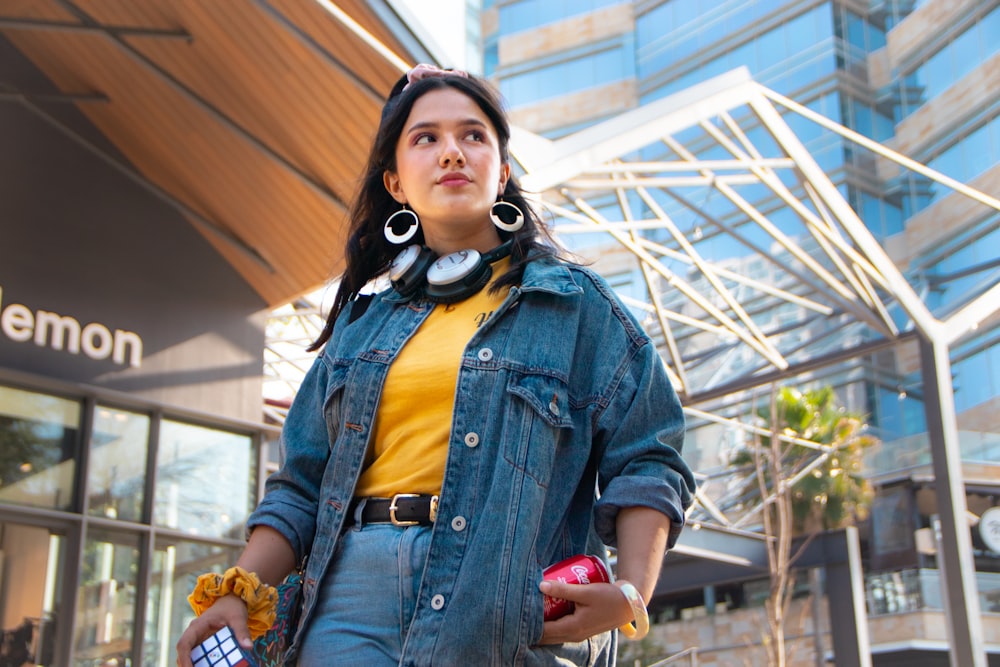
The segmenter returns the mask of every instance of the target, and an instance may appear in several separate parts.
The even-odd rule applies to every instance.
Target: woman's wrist
[[[248,628],[253,639],[265,633],[275,621],[277,601],[277,589],[261,582],[257,575],[240,567],[232,567],[222,574],[214,573],[207,573],[199,576],[194,590],[188,598],[189,603],[196,615],[200,615],[209,608],[219,599],[228,595],[232,595],[240,599],[247,605]]]
[[[632,584],[625,580],[617,580],[614,585],[622,592],[629,604],[633,613],[633,620],[621,626],[619,630],[626,638],[638,641],[645,637],[649,630],[649,620],[647,607],[638,589]]]

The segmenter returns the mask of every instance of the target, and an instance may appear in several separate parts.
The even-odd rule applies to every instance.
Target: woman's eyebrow
[[[439,121],[422,121],[416,123],[406,130],[408,134],[418,130],[435,129],[441,124]],[[481,120],[476,118],[469,118],[456,122],[456,124],[462,127],[474,126],[483,128],[487,128],[487,124]]]

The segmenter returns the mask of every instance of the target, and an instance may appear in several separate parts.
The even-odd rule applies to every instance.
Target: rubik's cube
[[[250,667],[250,663],[236,641],[229,627],[224,627],[193,649],[191,655],[191,661],[195,667]]]

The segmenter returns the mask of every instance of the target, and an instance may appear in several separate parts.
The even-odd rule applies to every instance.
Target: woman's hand
[[[540,644],[553,644],[582,641],[600,633],[617,628],[633,620],[633,613],[630,604],[618,587],[610,583],[572,584],[556,581],[543,581],[539,587],[543,594],[574,602],[574,612],[555,620],[544,623]]]
[[[230,594],[220,598],[200,616],[194,619],[180,637],[176,645],[177,667],[192,667],[190,656],[192,649],[222,627],[229,626],[237,642],[245,649],[250,650],[253,644],[250,638],[247,620],[248,616],[246,603],[237,596]]]
[[[190,653],[193,648],[224,626],[229,626],[237,642],[245,649],[250,650],[253,644],[248,627],[248,610],[246,602],[236,595],[230,594],[219,598],[189,625],[179,639],[176,646],[178,667],[192,667]],[[295,567],[296,559],[292,546],[284,536],[276,530],[267,526],[258,526],[252,531],[248,544],[235,565],[251,573],[255,573],[264,584],[276,585]]]

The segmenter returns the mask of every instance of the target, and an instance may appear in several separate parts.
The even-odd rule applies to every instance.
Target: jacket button
[[[452,519],[451,524],[452,529],[457,532],[461,532],[465,529],[467,525],[467,520],[461,516],[457,516]]]
[[[464,441],[467,446],[471,448],[476,447],[479,443],[479,437],[477,433],[473,432],[470,432],[465,435]]]
[[[443,608],[445,603],[444,595],[438,594],[434,595],[431,601],[431,605],[434,610],[439,610]]]
[[[482,361],[488,361],[492,360],[494,355],[493,351],[489,348],[482,348],[478,353],[478,358]]]

